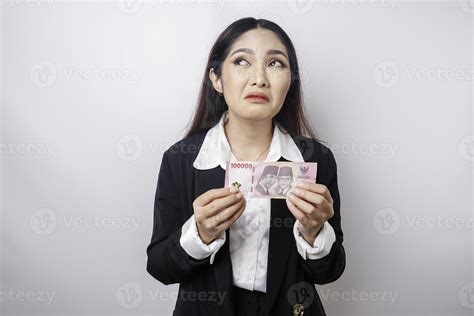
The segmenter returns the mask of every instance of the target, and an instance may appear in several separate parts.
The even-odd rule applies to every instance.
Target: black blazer
[[[211,189],[224,187],[225,172],[220,166],[207,170],[198,170],[192,166],[206,135],[206,131],[181,140],[164,152],[158,177],[154,208],[154,222],[151,241],[147,248],[147,271],[156,279],[164,284],[180,283],[176,305],[173,314],[177,316],[204,315],[234,316],[233,295],[233,280],[232,267],[229,249],[229,230],[226,230],[226,241],[216,254],[212,266],[209,257],[202,260],[197,260],[189,256],[179,243],[182,225],[193,215],[193,201],[201,194]],[[271,224],[269,238],[269,251],[268,255],[266,303],[268,315],[291,315],[292,306],[297,302],[305,306],[304,315],[326,315],[325,311],[314,285],[332,283],[341,276],[345,268],[345,251],[343,245],[343,233],[341,228],[340,199],[338,190],[336,161],[330,149],[313,139],[298,136],[293,138],[301,152],[305,161],[318,163],[316,183],[327,185],[334,202],[334,216],[328,220],[335,232],[336,240],[327,256],[316,260],[304,260],[298,252],[292,230],[295,219],[283,199],[271,199]],[[282,156],[279,161],[287,161]]]

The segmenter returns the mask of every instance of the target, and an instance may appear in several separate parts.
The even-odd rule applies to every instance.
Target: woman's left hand
[[[303,238],[312,246],[316,237],[326,221],[334,216],[333,200],[329,191],[325,185],[311,182],[301,182],[291,191],[295,194],[290,193],[287,200],[287,204],[289,209],[295,217],[299,220],[300,224],[298,228]]]

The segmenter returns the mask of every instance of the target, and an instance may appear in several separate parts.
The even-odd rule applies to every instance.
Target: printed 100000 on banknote
[[[264,162],[244,161],[228,162],[227,163],[225,177],[225,187],[229,187],[234,185],[239,187],[241,192],[245,198],[273,198],[286,199],[292,189],[299,182],[316,182],[317,167],[317,163],[311,162],[288,162],[284,161],[274,162]]]

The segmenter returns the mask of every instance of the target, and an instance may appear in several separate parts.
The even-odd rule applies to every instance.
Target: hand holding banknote
[[[296,185],[296,188],[294,188],[286,201],[289,209],[295,217],[299,220],[300,224],[298,228],[303,238],[312,246],[317,235],[327,220],[334,216],[333,200],[329,190],[325,185],[316,183],[303,182]]]
[[[238,188],[221,188],[217,189],[211,189],[196,198],[193,203],[194,214],[199,236],[204,243],[208,244],[218,237],[238,219],[245,209],[246,201],[240,193]]]

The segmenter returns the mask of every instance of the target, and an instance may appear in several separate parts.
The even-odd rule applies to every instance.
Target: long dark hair
[[[222,72],[222,64],[229,53],[230,48],[234,42],[239,36],[247,31],[258,28],[264,28],[274,32],[286,47],[289,55],[289,59],[291,76],[291,83],[283,105],[281,109],[274,119],[286,129],[291,136],[307,136],[314,139],[317,139],[315,134],[305,116],[302,104],[301,83],[298,64],[295,49],[288,35],[276,24],[270,21],[263,19],[257,19],[250,17],[246,17],[238,20],[229,25],[219,36],[210,51],[207,64],[202,82],[197,105],[192,123],[190,128],[184,137],[187,137],[207,130],[217,124],[222,115],[228,108],[223,96],[220,96],[213,86],[209,76],[210,69],[213,68],[217,76],[221,76]]]

